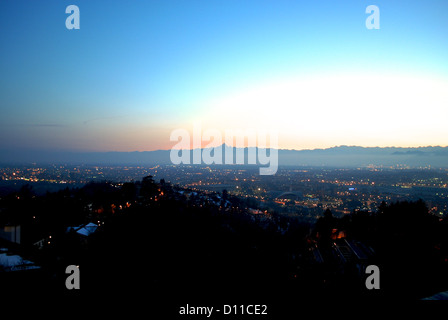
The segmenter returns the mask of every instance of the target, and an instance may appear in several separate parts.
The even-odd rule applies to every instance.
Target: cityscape
[[[428,206],[429,212],[438,215],[442,218],[447,216],[448,202],[447,197],[448,169],[369,166],[371,167],[346,169],[336,168],[280,168],[276,176],[259,176],[257,168],[248,166],[234,167],[236,166],[176,165],[158,165],[153,167],[117,166],[91,166],[55,165],[39,167],[35,165],[16,167],[0,167],[1,182],[0,189],[4,195],[10,190],[18,189],[26,184],[31,185],[37,194],[68,188],[78,188],[90,182],[108,182],[118,187],[127,182],[139,181],[142,177],[150,175],[157,180],[163,179],[175,186],[194,191],[200,191],[208,193],[221,193],[225,190],[233,195],[250,200],[259,207],[285,214],[295,215],[312,222],[320,216],[326,208],[330,209],[339,217],[357,210],[374,212],[382,202],[413,201],[424,199]]]
[[[49,312],[62,301],[87,314],[86,305],[101,313],[121,307],[152,319],[254,317],[278,319],[345,317],[353,310],[358,318],[377,311],[384,318],[391,304],[404,312],[421,305],[434,309],[426,300],[448,300],[448,25],[446,0],[415,1],[411,2],[376,0],[371,3],[349,0],[289,1],[245,0],[37,1],[0,1],[0,304],[8,309],[10,298],[20,304],[19,310],[34,310],[29,303],[41,298]]]
[[[115,271],[122,280],[131,277],[131,267],[122,262],[109,272],[98,273],[119,249],[140,256],[151,243],[149,239],[165,239],[165,245],[155,251],[153,259],[164,259],[164,271],[154,267],[154,278],[144,280],[146,284],[165,292],[167,284],[181,283],[184,287],[196,286],[220,296],[230,292],[229,284],[252,288],[246,294],[270,297],[275,290],[294,290],[283,302],[293,299],[309,299],[315,294],[337,300],[337,292],[344,292],[344,298],[380,301],[387,299],[424,299],[445,289],[448,282],[444,272],[448,266],[447,211],[447,191],[448,169],[368,166],[363,168],[281,167],[275,176],[260,176],[255,166],[162,165],[150,167],[134,166],[91,166],[57,165],[39,166],[32,164],[28,166],[1,167],[0,200],[0,242],[2,250],[2,281],[9,289],[26,287],[41,292],[43,283],[52,292],[65,292],[63,268],[66,264],[78,266],[90,279],[98,277],[101,281],[92,281],[83,292],[101,292],[99,284],[118,295],[117,290],[130,290],[132,283],[120,280],[118,286],[109,287],[106,281]],[[372,263],[380,264],[394,280],[382,280],[385,288],[375,294],[363,287],[366,268]],[[392,261],[405,253],[430,255],[399,276]],[[218,286],[208,287],[209,272],[220,273]],[[403,282],[411,275],[409,270],[418,272],[412,276],[419,286],[409,286]],[[180,263],[182,268],[173,279],[165,273]],[[271,273],[247,272],[248,268],[268,268]],[[165,257],[170,252],[176,252],[182,259]],[[164,226],[162,230],[144,231],[151,226]],[[431,279],[424,273],[431,269]],[[202,264],[208,265],[210,270],[204,270]]]

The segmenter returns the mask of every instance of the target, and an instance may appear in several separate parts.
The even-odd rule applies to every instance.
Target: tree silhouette
[[[319,243],[324,246],[329,246],[330,244],[331,237],[332,231],[336,226],[337,219],[333,217],[331,210],[327,208],[324,212],[322,217],[320,217],[317,221],[315,225],[314,231],[314,235],[318,238]]]
[[[123,200],[126,201],[133,201],[136,199],[137,195],[137,189],[135,183],[129,182],[128,183],[124,183],[121,188],[121,192]]]
[[[157,194],[158,192],[158,187],[155,182],[152,176],[147,176],[142,179],[142,180],[140,192],[140,195],[146,198],[149,198]]]

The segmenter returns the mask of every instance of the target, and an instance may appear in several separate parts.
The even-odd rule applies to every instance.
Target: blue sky
[[[64,0],[42,1],[0,0],[0,149],[76,150],[83,151],[123,151],[167,149],[174,143],[169,141],[170,132],[177,128],[191,129],[193,121],[200,121],[206,126],[224,130],[231,127],[273,128],[279,131],[279,147],[300,149],[327,147],[344,144],[368,146],[391,146],[448,145],[448,133],[444,126],[448,87],[448,1],[438,1],[345,1],[249,1],[245,0],[171,1],[102,1]],[[365,8],[372,3],[380,8],[380,30],[367,30]],[[76,4],[80,10],[80,30],[67,30],[65,7]]]

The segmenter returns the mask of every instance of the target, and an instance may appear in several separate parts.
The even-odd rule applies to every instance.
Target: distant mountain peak
[[[398,165],[406,165],[414,167],[430,166],[448,168],[448,147],[434,146],[405,148],[401,147],[369,147],[341,145],[329,148],[298,150],[278,149],[279,165],[312,166],[320,166],[357,167],[371,165],[389,166]],[[170,157],[171,150],[142,151],[126,152],[113,151],[109,152],[77,152],[22,150],[0,150],[0,164],[29,164],[33,163],[52,164],[62,163],[67,164],[124,165],[138,165],[171,164]],[[237,148],[224,143],[220,146],[224,154],[228,149],[244,149],[246,154],[249,148]]]

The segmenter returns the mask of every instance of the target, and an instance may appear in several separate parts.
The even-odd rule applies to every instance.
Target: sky
[[[326,148],[341,145],[414,147],[421,146],[448,146],[448,1],[355,0],[276,1],[252,0],[153,1],[45,0],[36,1],[0,0],[0,150],[85,151],[145,151],[171,148],[170,134],[178,128],[192,131],[195,124],[224,133],[228,129],[276,130],[279,148],[296,149]],[[374,4],[380,9],[380,29],[366,29],[367,6]],[[80,29],[66,29],[67,9],[68,5],[78,5],[80,13]]]

